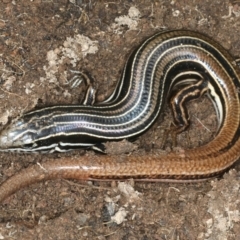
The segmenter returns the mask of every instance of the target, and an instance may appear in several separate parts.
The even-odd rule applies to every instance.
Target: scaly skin
[[[171,153],[166,155],[134,155],[117,157],[119,156],[110,156],[98,155],[84,156],[81,158],[71,158],[53,159],[41,164],[37,164],[24,169],[4,182],[0,187],[0,202],[3,202],[3,200],[20,189],[29,185],[35,183],[51,179],[80,179],[84,180],[101,179],[122,179],[133,178],[138,180],[157,181],[193,181],[200,179],[207,179],[210,177],[215,176],[221,173],[231,166],[239,157],[239,153],[240,141],[238,141],[230,150],[223,153],[218,152],[212,156],[210,156],[203,158],[203,154],[199,153],[199,154],[194,153],[194,150],[189,150],[184,153],[179,154],[175,153]]]

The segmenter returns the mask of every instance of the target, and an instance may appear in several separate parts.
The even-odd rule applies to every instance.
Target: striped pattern
[[[121,78],[115,90],[109,98],[102,102],[91,106],[88,99],[94,99],[93,89],[89,88],[91,97],[87,94],[85,105],[63,105],[48,107],[26,113],[3,130],[0,136],[0,143],[1,151],[23,151],[27,152],[44,151],[63,151],[77,147],[88,147],[104,141],[127,139],[140,135],[152,125],[163,108],[165,101],[173,88],[177,86],[181,88],[180,92],[172,99],[172,108],[175,122],[179,125],[180,132],[188,126],[189,122],[185,107],[185,102],[195,98],[207,92],[215,107],[219,122],[219,129],[217,138],[225,133],[225,125],[229,122],[231,110],[237,104],[233,101],[239,98],[236,90],[239,86],[238,72],[232,64],[233,60],[221,46],[207,37],[195,32],[179,30],[159,33],[144,41],[138,49],[133,52],[126,64]],[[235,131],[227,133],[231,136],[236,135]],[[221,142],[217,148],[221,150]]]

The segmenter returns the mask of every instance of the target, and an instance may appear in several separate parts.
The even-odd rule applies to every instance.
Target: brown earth
[[[188,29],[198,31],[208,35],[222,44],[233,56],[240,56],[239,25],[240,8],[239,1],[231,2],[222,0],[216,1],[187,0],[183,1],[142,1],[79,1],[19,1],[1,0],[0,5],[0,102],[1,109],[0,120],[3,127],[9,118],[14,118],[35,107],[64,103],[77,103],[84,98],[85,85],[71,89],[71,84],[66,84],[73,74],[69,70],[79,70],[91,73],[98,91],[98,100],[102,100],[112,92],[119,78],[128,54],[145,38],[165,29]],[[184,239],[222,239],[240,239],[239,186],[239,175],[238,170],[233,170],[222,178],[200,183],[177,184],[169,183],[136,183],[129,181],[124,183],[112,182],[84,182],[60,180],[49,181],[33,185],[21,190],[7,199],[0,207],[0,239],[128,239],[155,240]],[[189,130],[178,136],[178,148],[195,147],[213,139],[217,124],[214,108],[206,96],[188,105],[192,123]],[[152,151],[159,149],[164,129],[168,128],[172,118],[168,109],[151,129],[129,146],[125,142],[117,144],[117,154],[122,154],[132,148],[136,151]],[[34,154],[0,153],[0,181],[2,182],[21,169],[33,164],[48,160],[49,155]],[[95,53],[84,54],[93,49],[88,46],[75,44],[77,34],[87,36],[99,50]],[[82,157],[85,151],[74,151],[69,153],[55,153],[50,156],[55,157],[78,155]],[[71,50],[71,45],[76,46],[77,55],[72,58],[66,57],[66,51]],[[169,138],[167,149],[172,145]],[[112,149],[116,150],[116,144]],[[111,143],[109,148],[111,153]],[[240,167],[236,164],[236,169]]]

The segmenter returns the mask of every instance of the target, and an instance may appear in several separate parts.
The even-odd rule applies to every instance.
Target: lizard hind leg
[[[171,97],[170,104],[173,117],[174,120],[169,129],[165,131],[162,142],[162,146],[164,149],[166,142],[166,141],[169,135],[171,135],[172,143],[173,147],[177,147],[177,135],[184,131],[189,127],[190,123],[190,121],[188,111],[186,107],[186,103],[192,100],[194,100],[200,97],[205,93],[208,91],[208,82],[203,79],[200,79],[200,80],[186,86],[180,90],[173,96]]]

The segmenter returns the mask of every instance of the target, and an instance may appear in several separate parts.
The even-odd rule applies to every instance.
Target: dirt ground
[[[116,1],[77,0],[73,1],[29,1],[1,0],[0,5],[0,119],[2,127],[7,123],[8,119],[12,119],[33,108],[52,104],[79,103],[83,99],[86,86],[82,84],[73,88],[73,82],[68,82],[74,74],[70,70],[86,71],[90,73],[98,90],[97,97],[99,101],[107,97],[114,89],[128,55],[142,41],[156,32],[168,29],[188,29],[205,33],[222,44],[234,56],[240,56],[240,5],[239,1],[231,2],[222,0],[214,1],[191,0],[175,1],[140,0]],[[221,178],[199,183],[190,183],[186,184],[134,182],[130,180],[125,182],[87,182],[56,180],[35,184],[19,191],[7,199],[0,207],[0,239],[85,239],[160,240],[205,239],[210,240],[225,239],[229,240],[240,239],[239,168],[237,163],[235,168]],[[206,96],[188,105],[192,123],[189,130],[178,136],[178,148],[194,147],[204,144],[213,138],[217,128],[216,114],[210,101]],[[50,158],[78,155],[82,158],[86,151],[80,150],[67,153],[35,154],[0,153],[0,183],[20,170],[38,162],[43,162]],[[172,118],[168,108],[153,127],[134,142],[133,150],[149,152],[159,149],[164,129],[168,128]],[[124,154],[126,142],[121,142],[117,144],[119,150],[116,154]],[[171,144],[170,139],[167,144],[167,151]]]

